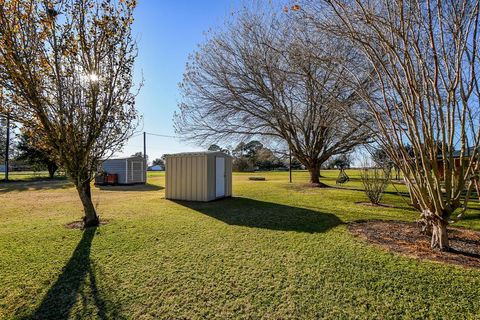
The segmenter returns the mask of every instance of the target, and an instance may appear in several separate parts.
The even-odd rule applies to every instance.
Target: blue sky
[[[154,133],[174,136],[172,117],[180,98],[178,84],[181,80],[187,58],[205,38],[204,34],[208,29],[221,27],[225,19],[233,10],[238,9],[241,3],[236,0],[211,0],[205,1],[183,0],[172,1],[160,0],[140,0],[137,7],[134,25],[134,33],[137,37],[139,50],[136,67],[137,78],[143,73],[144,85],[136,101],[137,108],[144,118],[142,130],[142,124],[138,130]],[[200,150],[201,147],[182,142],[172,138],[167,138],[147,136],[147,153],[151,161],[165,153]],[[139,151],[143,151],[143,139],[141,135],[131,138],[121,156],[127,156]]]

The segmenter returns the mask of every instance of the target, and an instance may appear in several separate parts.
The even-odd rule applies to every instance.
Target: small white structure
[[[155,165],[148,167],[147,171],[148,170],[149,171],[164,171],[164,167],[160,165]]]
[[[228,155],[221,152],[199,152],[172,154],[166,156],[165,178],[166,184],[166,198],[169,199],[193,201],[209,201],[232,196],[232,158]]]
[[[142,157],[129,157],[127,158],[121,158],[104,160],[101,165],[101,170],[109,174],[116,174],[118,177],[118,184],[142,184],[146,183],[146,160]]]

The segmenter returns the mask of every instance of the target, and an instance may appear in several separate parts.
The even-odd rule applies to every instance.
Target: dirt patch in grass
[[[79,220],[81,221],[75,221],[65,224],[65,227],[69,229],[78,229],[83,230],[84,228],[84,226],[83,221]],[[100,219],[100,226],[105,225],[109,223],[109,221],[107,220],[102,219],[101,221]]]
[[[252,176],[248,178],[248,180],[253,181],[266,181],[266,178],[264,177],[256,176]]]
[[[349,224],[349,229],[353,234],[366,240],[367,242],[375,244],[394,252],[421,259],[436,261],[448,264],[453,264],[471,268],[480,268],[480,232],[470,230],[461,228],[448,228],[451,251],[445,252],[435,251],[430,248],[430,237],[421,233],[418,225],[413,222],[387,221],[369,220],[371,221],[360,221]]]

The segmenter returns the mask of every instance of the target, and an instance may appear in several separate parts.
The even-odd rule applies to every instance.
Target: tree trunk
[[[476,189],[477,195],[478,197],[480,202],[480,180],[477,178],[474,179],[474,184]]]
[[[83,219],[85,228],[94,226],[98,226],[99,222],[99,219],[96,213],[96,211],[91,198],[91,193],[90,180],[77,186],[77,190],[82,203],[84,208],[84,215]]]
[[[431,248],[436,250],[445,251],[449,249],[449,241],[448,237],[447,228],[448,223],[446,222],[442,219],[436,218],[432,223],[432,229]]]
[[[410,193],[410,197],[411,201],[410,205],[415,208],[415,209],[420,210],[420,204],[418,200],[413,194],[414,193]]]
[[[320,166],[318,165],[314,165],[308,168],[310,175],[310,183],[313,184],[320,184]]]
[[[57,166],[54,164],[49,164],[48,166],[49,178],[52,179],[54,178],[55,173],[57,170]]]

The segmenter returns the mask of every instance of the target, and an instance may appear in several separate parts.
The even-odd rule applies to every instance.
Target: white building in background
[[[164,166],[160,165],[155,165],[148,167],[148,169],[146,170],[151,171],[163,171],[165,170]]]

